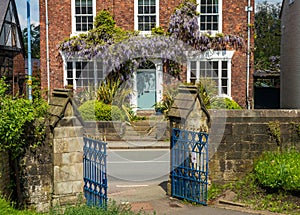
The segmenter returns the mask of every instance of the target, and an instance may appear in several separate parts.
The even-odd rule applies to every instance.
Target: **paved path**
[[[152,215],[154,212],[158,215],[245,215],[258,214],[245,211],[241,212],[242,208],[239,208],[239,210],[231,210],[218,207],[214,206],[205,206],[195,205],[189,204],[174,198],[170,198],[170,197],[166,195],[166,182],[159,184],[154,183],[156,182],[139,182],[137,183],[117,181],[116,180],[112,183],[110,183],[108,195],[110,199],[122,204],[130,204],[133,210],[137,211],[141,210]]]

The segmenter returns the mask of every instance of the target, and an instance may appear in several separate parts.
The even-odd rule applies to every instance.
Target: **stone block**
[[[65,165],[66,164],[82,163],[83,161],[83,152],[73,152],[71,153],[63,153],[62,156],[61,164]]]
[[[53,146],[53,152],[56,153],[60,153],[77,152],[82,152],[83,150],[84,143],[83,142],[83,137],[75,137],[71,138],[66,138],[58,139],[54,139]]]
[[[226,181],[230,182],[231,181],[237,181],[243,178],[246,174],[246,172],[237,172],[229,171],[225,171],[223,175],[223,180]]]
[[[54,183],[54,195],[62,195],[75,194],[82,193],[83,191],[83,181],[68,181],[66,182],[58,182]]]
[[[56,127],[54,130],[54,139],[64,138],[73,137],[82,137],[83,135],[83,127],[81,126],[72,126],[68,127]]]
[[[78,181],[83,180],[83,163],[75,163],[77,164],[73,164],[58,166],[54,166],[54,183],[59,182],[75,181],[80,180]]]

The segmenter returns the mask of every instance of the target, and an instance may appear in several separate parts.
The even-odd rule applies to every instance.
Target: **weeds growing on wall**
[[[274,139],[275,140],[278,147],[281,152],[282,148],[281,139],[280,122],[278,121],[272,121],[268,123],[268,130],[270,134]]]

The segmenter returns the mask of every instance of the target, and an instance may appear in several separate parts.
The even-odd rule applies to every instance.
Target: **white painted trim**
[[[214,61],[219,61],[218,65],[218,72],[219,70],[218,77],[218,95],[221,97],[226,97],[231,98],[231,87],[232,83],[231,79],[232,65],[232,58],[234,54],[235,51],[208,51],[201,53],[195,51],[193,52],[189,52],[188,54],[187,61],[188,59],[187,66],[187,83],[192,83],[190,82],[191,72],[191,61],[196,61],[196,83],[199,83],[200,79],[200,61],[207,61],[205,62]],[[227,67],[228,75],[227,73],[228,78],[227,87],[227,94],[223,94],[222,91],[221,84],[221,78],[222,74],[221,73],[222,69],[222,65],[220,61],[227,61]]]
[[[71,19],[72,31],[70,37],[79,35],[80,34],[85,33],[87,32],[79,31],[81,32],[76,31],[76,27],[75,12],[75,0],[71,0]],[[93,19],[95,19],[97,11],[96,8],[96,0],[93,0]]]
[[[222,31],[222,27],[223,27],[222,23],[223,19],[223,15],[222,10],[223,12],[223,7],[222,0],[219,0],[219,18],[218,29],[220,30],[216,31],[210,31],[212,35],[215,35],[217,33],[221,33]],[[197,11],[200,13],[200,0],[197,0]],[[199,16],[198,20],[199,26],[199,30],[200,28],[200,14]],[[201,31],[199,32],[207,33],[207,31]]]
[[[138,0],[134,0],[134,30],[138,31]],[[160,3],[159,0],[156,0],[156,27],[159,27],[160,23],[159,21],[160,15],[159,17],[160,12],[159,5],[160,7]],[[143,35],[147,35],[151,34],[151,31],[140,31],[140,34]]]

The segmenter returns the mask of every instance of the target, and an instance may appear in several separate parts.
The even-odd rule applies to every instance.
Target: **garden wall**
[[[209,168],[210,179],[214,182],[221,182],[221,183],[238,180],[253,168],[253,161],[261,155],[265,151],[276,151],[280,146],[284,149],[292,147],[300,148],[299,128],[300,122],[300,110],[239,110],[217,111],[211,110],[210,112],[212,119],[212,127],[210,131],[210,137],[209,141],[210,147],[210,159]],[[276,121],[279,122],[279,132],[270,132],[269,126],[272,125],[273,129],[276,129]],[[280,142],[276,141],[275,133],[279,134]]]

